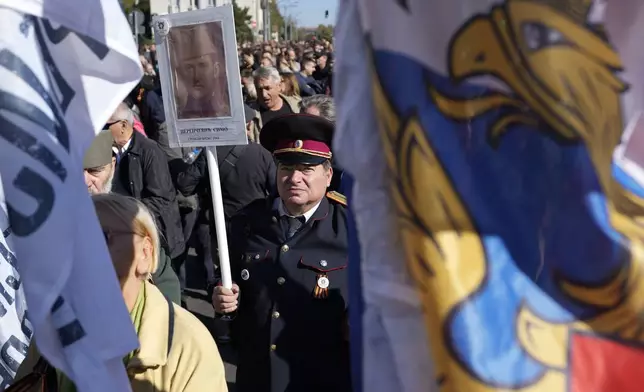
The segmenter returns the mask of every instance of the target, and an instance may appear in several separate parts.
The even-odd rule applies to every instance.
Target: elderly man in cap
[[[221,25],[216,22],[212,22],[191,26],[181,26],[170,31],[173,65],[176,72],[176,79],[177,115],[178,119],[187,119],[230,116],[229,94],[226,76],[226,64],[225,64]]]
[[[333,174],[330,148],[334,126],[327,119],[306,114],[293,114],[273,119],[265,125],[260,135],[261,144],[272,153],[277,163],[277,188],[279,197],[272,196],[252,203],[231,221],[229,241],[232,276],[235,284],[231,290],[215,285],[212,300],[218,315],[236,312],[231,332],[239,350],[236,387],[238,392],[273,391],[341,392],[350,390],[349,348],[345,336],[347,325],[347,228],[344,196],[327,190]]]
[[[84,168],[84,177],[88,190],[91,195],[106,193],[110,194],[115,171],[116,159],[112,148],[114,141],[111,133],[106,131],[101,131],[95,138],[90,146],[85,153],[83,162]]]
[[[84,168],[84,176],[88,191],[91,195],[109,193],[112,191],[112,186],[115,172],[116,162],[115,153],[113,149],[114,140],[111,131],[101,131],[95,138],[92,143],[86,151],[83,162]],[[160,258],[157,271],[153,274],[152,279],[155,284],[164,295],[177,304],[181,303],[179,279],[172,269],[168,258],[162,249],[160,252]]]

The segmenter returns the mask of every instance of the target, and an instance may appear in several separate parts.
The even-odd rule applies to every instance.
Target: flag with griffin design
[[[644,20],[644,4],[636,0],[457,0],[446,2],[419,0],[343,0],[339,14],[337,70],[338,130],[334,143],[335,155],[354,179],[352,201],[361,251],[360,268],[364,309],[358,314],[361,346],[357,376],[364,390],[445,391],[599,392],[640,390],[644,382],[638,365],[644,361],[644,186],[615,159],[627,128],[636,128],[644,102],[641,39]]]

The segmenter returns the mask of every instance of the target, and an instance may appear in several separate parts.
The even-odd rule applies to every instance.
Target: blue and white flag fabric
[[[33,329],[26,315],[26,303],[23,286],[17,268],[17,264],[12,243],[13,237],[8,217],[4,208],[0,208],[0,344],[0,389],[4,390],[12,381],[15,376],[18,367],[24,358],[26,350],[30,343],[33,335]]]
[[[29,317],[40,352],[74,381],[79,391],[128,391],[130,387],[121,358],[139,345],[121,294],[93,206],[83,181],[82,160],[84,151],[118,105],[140,79],[142,72],[129,26],[117,0],[70,0],[48,1],[24,0],[0,0],[0,204],[8,216],[13,254],[12,259],[21,276],[10,279],[0,276],[0,284],[13,296],[15,291],[8,286],[24,288]],[[13,307],[12,300],[0,295],[0,304]],[[13,349],[24,356],[27,341]]]
[[[643,29],[644,5],[640,0],[428,0],[341,0],[337,29],[336,94],[339,118],[333,153],[355,180],[351,199],[361,250],[360,265],[363,303],[357,378],[365,391],[431,391],[629,392],[642,390],[644,353],[644,182],[633,174],[644,164],[643,150],[633,151],[644,107]]]

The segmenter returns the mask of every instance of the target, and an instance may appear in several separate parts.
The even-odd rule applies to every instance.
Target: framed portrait
[[[159,64],[159,73],[170,146],[175,147],[196,147],[247,144],[247,140],[242,97],[232,5],[223,6],[154,17],[155,39]]]

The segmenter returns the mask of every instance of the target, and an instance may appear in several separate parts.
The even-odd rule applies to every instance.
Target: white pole
[[[222,282],[222,287],[232,289],[232,282],[227,238],[225,217],[224,213],[220,177],[215,147],[207,147],[205,152],[206,154],[209,172],[209,176],[212,198],[215,224],[218,247],[219,264]]]

